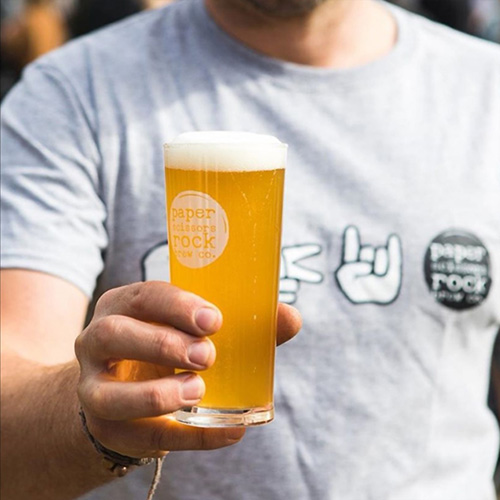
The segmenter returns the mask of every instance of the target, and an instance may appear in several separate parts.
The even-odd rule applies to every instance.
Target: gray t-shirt
[[[500,324],[500,49],[392,7],[399,26],[399,42],[389,55],[363,67],[346,70],[312,68],[273,60],[243,46],[218,29],[199,0],[184,0],[161,10],[143,13],[103,31],[74,42],[29,67],[21,84],[6,98],[2,119],[2,266],[41,270],[67,279],[91,296],[120,285],[144,279],[167,278],[167,257],[162,144],[182,132],[193,130],[243,130],[275,135],[290,146],[286,185],[281,280],[281,300],[295,304],[304,316],[304,328],[298,338],[278,349],[275,386],[276,420],[270,425],[250,430],[241,444],[213,452],[181,452],[168,454],[157,500],[490,500],[494,498],[492,475],[498,452],[498,425],[486,405],[491,348]],[[145,496],[152,474],[151,468],[143,468],[87,496],[91,499],[139,499]]]

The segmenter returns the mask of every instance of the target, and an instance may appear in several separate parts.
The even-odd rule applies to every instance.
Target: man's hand
[[[335,277],[340,288],[347,298],[354,304],[364,304],[368,303],[383,304],[389,304],[395,300],[400,293],[402,278],[402,249],[401,242],[398,236],[394,234],[390,235],[385,246],[376,247],[369,245],[361,245],[359,232],[356,226],[348,226],[344,233],[342,262],[335,272]]]
[[[205,389],[202,378],[190,371],[174,375],[174,368],[199,371],[209,368],[214,362],[216,355],[214,345],[208,337],[222,327],[222,315],[216,307],[197,296],[163,282],[146,282],[126,286],[109,291],[98,301],[92,322],[76,340],[75,348],[81,371],[78,393],[91,432],[97,440],[107,447],[122,454],[137,457],[159,457],[172,450],[220,448],[237,442],[244,436],[244,428],[204,429],[181,425],[169,418],[169,414],[183,407],[195,405],[203,396]],[[278,324],[278,344],[290,339],[298,332],[301,322],[298,312],[289,306],[280,305]]]

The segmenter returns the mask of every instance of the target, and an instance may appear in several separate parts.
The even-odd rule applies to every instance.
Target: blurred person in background
[[[471,0],[472,4],[472,11],[470,23],[471,32],[489,40],[500,43],[500,0]]]
[[[70,21],[72,36],[77,37],[88,33],[136,13],[144,9],[155,8],[165,5],[173,0],[77,0],[76,6]]]
[[[434,20],[464,32],[467,32],[469,28],[469,21],[472,10],[471,0],[421,0],[420,5],[424,12],[428,13]]]
[[[83,35],[143,10],[161,7],[174,0],[12,0],[1,0],[1,25],[0,40],[2,57],[0,69],[1,81],[1,100],[19,79],[23,68],[38,57],[60,46],[70,38]]]
[[[142,0],[142,2],[144,6],[144,8],[149,9],[159,8],[166,5],[175,0]]]
[[[392,2],[403,7],[459,30],[468,33],[496,42],[500,42],[500,0],[391,0]]]
[[[2,59],[2,98],[17,79],[25,66],[42,55],[62,45],[68,38],[68,32],[65,18],[54,0],[26,0],[23,5],[18,4],[16,9],[12,3],[8,4],[6,9],[2,8],[2,22],[0,40]]]
[[[167,456],[165,480],[157,491],[157,500],[370,500],[492,500],[495,495],[492,478],[498,454],[499,428],[487,404],[492,347],[500,325],[500,177],[500,48],[380,1],[328,0],[183,0],[163,9],[138,15],[71,44],[31,65],[2,109],[2,468],[2,499],[64,500],[84,495],[87,500],[141,499],[151,480],[151,470],[140,466],[127,476],[117,460]],[[244,433],[241,429],[200,429],[177,425],[163,416],[203,397],[201,377],[174,375],[144,383],[119,381],[114,370],[119,360],[132,358],[199,372],[217,356],[206,337],[217,330],[223,318],[215,307],[162,281],[167,261],[162,143],[188,130],[252,130],[274,135],[290,145],[284,216],[281,297],[300,310],[304,318],[303,334],[278,352],[276,368],[276,422]],[[286,339],[297,330],[297,314],[283,305],[280,323]],[[98,451],[84,433],[79,416],[81,407],[90,432],[101,445]]]
[[[16,15],[16,11],[19,6],[18,2],[11,0],[4,0],[0,2],[0,15],[1,13],[0,21],[1,25],[0,34],[0,48],[2,56],[0,59],[0,101],[17,80],[19,76],[19,72],[16,66],[7,53],[4,52],[4,45],[2,41],[4,31],[7,24],[7,20],[11,19]]]
[[[78,0],[70,23],[72,35],[75,37],[83,35],[112,23],[136,13],[143,9],[143,4],[141,0]]]

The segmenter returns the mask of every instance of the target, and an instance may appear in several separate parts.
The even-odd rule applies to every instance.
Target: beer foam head
[[[216,170],[237,171],[272,170],[285,168],[287,146],[274,137],[269,135],[241,132],[216,131],[182,133],[165,146],[165,161],[168,168],[174,168],[190,170]]]

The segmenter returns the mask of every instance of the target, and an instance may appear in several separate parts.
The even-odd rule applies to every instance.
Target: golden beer
[[[183,138],[165,147],[165,165],[171,282],[204,298],[219,307],[223,315],[223,327],[211,337],[216,347],[217,357],[214,366],[200,373],[206,384],[205,396],[197,407],[177,412],[177,418],[184,422],[202,426],[249,425],[270,421],[273,416],[273,381],[276,338],[282,209],[286,146],[266,136],[230,133],[191,133],[186,144]]]

